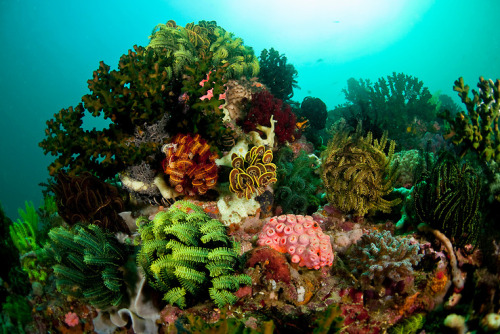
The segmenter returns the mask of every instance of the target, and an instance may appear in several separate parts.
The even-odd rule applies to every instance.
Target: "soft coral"
[[[296,117],[288,104],[284,104],[282,100],[276,98],[268,91],[264,90],[253,94],[250,108],[242,125],[246,132],[256,131],[256,126],[259,125],[270,127],[271,126],[270,121],[271,115],[274,115],[274,120],[277,121],[275,129],[275,133],[278,140],[281,144],[287,141],[292,142],[294,139]]]

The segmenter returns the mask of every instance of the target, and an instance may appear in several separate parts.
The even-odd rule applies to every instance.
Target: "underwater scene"
[[[1,139],[0,246],[0,333],[315,333],[379,334],[384,333],[500,333],[500,40],[498,33],[500,1],[405,0],[305,1],[146,1],[140,4],[130,1],[54,1],[3,2],[0,6],[3,74],[0,80]]]

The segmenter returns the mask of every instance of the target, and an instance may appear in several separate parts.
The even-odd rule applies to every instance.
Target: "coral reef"
[[[235,291],[242,285],[251,285],[250,277],[243,275],[233,275],[238,259],[239,245],[228,238],[224,225],[205,214],[201,208],[187,201],[178,201],[167,211],[158,212],[152,221],[143,217],[137,220],[141,241],[141,247],[137,257],[138,264],[143,268],[148,283],[157,290],[164,293],[163,300],[170,304],[175,304],[182,308],[191,303],[193,298],[199,300],[205,295],[209,296],[215,303],[219,307],[236,302],[237,298],[231,291]]]
[[[293,89],[298,87],[296,78],[298,73],[293,65],[287,63],[287,59],[285,55],[280,53],[272,47],[269,51],[267,49],[263,49],[259,57],[260,69],[259,77],[260,81],[268,87],[272,95],[282,100],[290,100],[293,96]]]
[[[191,196],[196,195],[203,195],[210,189],[214,188],[218,180],[217,167],[215,161],[218,157],[218,155],[210,151],[210,147],[206,141],[198,134],[194,136],[178,134],[169,143],[164,145],[162,149],[166,156],[162,164],[165,174],[169,175],[169,182],[171,186],[175,188],[175,191]]]
[[[389,231],[380,232],[376,231],[370,231],[364,234],[358,242],[349,249],[346,258],[354,276],[358,279],[358,284],[364,289],[374,288],[378,290],[384,288],[385,280],[389,279],[393,283],[404,283],[408,285],[403,287],[403,291],[408,292],[412,285],[407,283],[407,279],[413,277],[413,267],[417,265],[423,256],[419,253],[420,247],[418,243],[412,242],[409,238],[393,237]]]
[[[284,104],[282,100],[275,98],[269,91],[265,91],[258,92],[252,95],[251,105],[244,120],[241,125],[246,132],[255,131],[258,125],[269,127],[271,125],[270,120],[272,115],[277,123],[275,129],[275,134],[280,144],[284,143],[287,141],[292,142],[294,139],[296,117],[288,104]]]
[[[450,123],[451,128],[449,132],[445,137],[452,140],[455,145],[462,144],[464,155],[467,150],[472,150],[478,153],[481,158],[487,161],[494,160],[500,163],[500,133],[498,127],[498,123],[500,112],[500,80],[487,80],[482,77],[479,78],[478,91],[472,89],[472,100],[469,96],[470,87],[464,84],[464,80],[461,76],[454,84],[453,90],[457,92],[467,110],[466,112],[461,111],[456,115],[452,115],[450,111],[446,110],[439,115],[445,119]]]
[[[99,226],[91,224],[85,227],[76,224],[71,230],[61,227],[52,229],[49,233],[50,241],[45,248],[46,255],[52,259],[57,288],[61,293],[83,299],[94,306],[100,308],[106,308],[112,306],[118,306],[122,301],[125,294],[125,284],[123,280],[123,273],[121,268],[127,261],[129,252],[126,246],[120,244],[114,236],[102,230]]]
[[[394,152],[395,142],[391,141],[389,145],[389,151],[387,155],[384,151],[388,141],[386,133],[380,140],[374,139],[371,133],[362,138],[361,133],[361,127],[358,126],[356,133],[349,135],[343,131],[337,131],[329,143],[327,148],[322,157],[321,176],[325,186],[329,202],[338,209],[346,213],[352,213],[358,216],[363,216],[368,213],[378,210],[390,213],[391,207],[399,203],[398,199],[390,201],[382,198],[392,191],[395,177],[394,169],[389,167]]]
[[[469,244],[475,245],[481,228],[481,221],[479,217],[480,189],[480,177],[475,173],[474,169],[466,164],[462,165],[448,155],[442,154],[430,172],[425,173],[415,186],[412,194],[417,217],[421,221],[440,231],[452,239],[454,244],[459,247]]]
[[[254,146],[244,157],[233,153],[232,156],[232,169],[229,176],[230,185],[229,187],[230,191],[234,193],[240,198],[244,197],[248,200],[257,194],[260,195],[265,191],[265,187],[276,182],[276,165],[272,164],[273,155],[271,150],[265,150],[265,146]]]
[[[325,266],[331,266],[333,262],[334,256],[330,242],[330,237],[324,234],[318,224],[309,216],[294,215],[290,214],[270,218],[269,222],[264,226],[257,242],[259,246],[268,246],[280,252],[290,254],[292,262],[304,267],[318,269]]]

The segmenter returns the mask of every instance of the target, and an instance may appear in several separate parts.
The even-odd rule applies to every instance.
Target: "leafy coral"
[[[55,264],[53,268],[56,279],[56,287],[61,293],[83,299],[94,306],[100,308],[105,308],[111,306],[119,306],[126,294],[122,268],[125,264],[128,258],[129,251],[125,245],[120,244],[114,235],[105,232],[99,226],[91,224],[87,226],[76,225],[70,230],[63,227],[54,228],[49,232],[50,242],[45,246],[45,251],[48,256]]]
[[[395,142],[391,141],[389,145],[389,150],[387,155],[384,151],[388,141],[386,132],[380,140],[374,139],[371,133],[361,137],[361,127],[358,126],[356,133],[349,135],[344,131],[337,131],[329,143],[327,148],[323,155],[323,162],[321,166],[321,176],[326,189],[329,202],[338,209],[346,213],[353,213],[359,216],[378,210],[390,213],[391,207],[399,203],[399,199],[389,200],[382,198],[392,191],[395,177],[394,168],[389,166],[394,152]]]
[[[180,80],[174,80],[172,69],[174,58],[166,52],[157,52],[140,47],[134,46],[134,51],[131,50],[120,58],[118,69],[114,70],[102,62],[88,82],[91,93],[82,97],[82,102],[74,108],[63,109],[47,122],[46,138],[39,144],[45,152],[57,157],[49,167],[50,174],[54,175],[62,169],[73,175],[77,175],[84,171],[89,171],[104,179],[113,177],[128,166],[136,165],[144,161],[150,162],[161,146],[161,142],[145,142],[135,145],[136,134],[142,132],[146,126],[158,122],[167,114],[172,113],[179,108],[177,98],[180,93]],[[111,122],[109,126],[101,130],[83,130],[83,119],[86,112],[96,118],[101,117]]]
[[[259,58],[260,68],[259,79],[270,91],[274,96],[282,100],[290,100],[293,96],[293,89],[298,88],[296,79],[298,72],[292,64],[287,63],[287,59],[286,56],[273,48],[269,50],[265,49],[262,50]]]
[[[493,159],[500,163],[500,132],[498,125],[500,114],[500,80],[486,80],[482,77],[479,78],[478,91],[472,89],[472,100],[469,96],[470,87],[464,84],[464,80],[461,76],[455,83],[453,89],[457,92],[462,102],[466,105],[467,112],[462,111],[453,116],[447,109],[439,115],[445,119],[451,124],[451,130],[447,136],[455,145],[462,144],[465,153],[468,150],[472,150],[478,153],[481,158],[487,161]]]
[[[199,299],[203,296],[209,296],[218,307],[234,303],[238,298],[230,291],[236,291],[240,285],[251,285],[251,279],[245,275],[234,275],[235,266],[238,262],[239,245],[227,236],[225,227],[217,220],[206,215],[201,208],[187,201],[178,201],[172,205],[168,211],[158,212],[152,222],[145,218],[140,218],[137,222],[141,239],[141,246],[137,258],[138,264],[144,269],[145,275],[150,285],[164,294],[163,299],[170,304],[175,304],[182,308],[186,307],[192,298]]]
[[[468,244],[476,244],[481,227],[479,218],[480,188],[481,179],[467,163],[462,165],[449,155],[443,153],[429,172],[425,172],[415,186],[413,191],[414,205],[418,219],[443,233],[454,241],[454,245],[459,247]]]

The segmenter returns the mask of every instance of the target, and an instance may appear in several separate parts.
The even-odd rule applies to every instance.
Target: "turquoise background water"
[[[42,197],[39,182],[46,182],[48,175],[46,168],[53,158],[44,156],[37,144],[44,138],[45,122],[61,109],[76,105],[88,90],[86,83],[101,60],[115,69],[121,55],[135,44],[147,46],[148,37],[155,25],[173,19],[180,25],[201,20],[216,20],[218,25],[240,37],[259,55],[262,49],[273,47],[285,55],[298,71],[298,83],[301,89],[295,91],[294,100],[301,101],[306,96],[320,97],[330,110],[343,101],[342,89],[350,77],[375,80],[394,71],[416,76],[434,93],[440,92],[457,98],[452,90],[453,82],[461,75],[470,86],[475,86],[479,76],[495,79],[500,77],[500,40],[498,29],[500,18],[500,1],[431,0],[275,1],[220,1],[104,1],[4,1],[0,1],[0,117],[0,202],[9,216],[16,219],[18,207],[24,207],[24,200],[32,200],[38,207]]]

